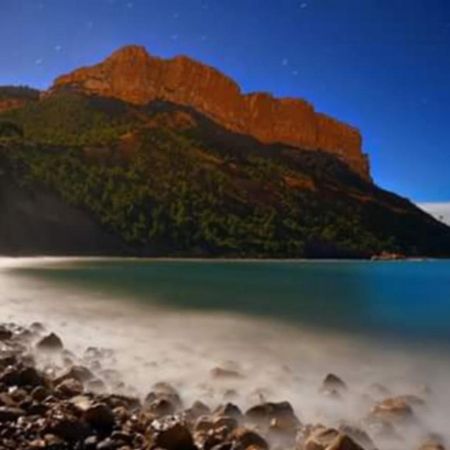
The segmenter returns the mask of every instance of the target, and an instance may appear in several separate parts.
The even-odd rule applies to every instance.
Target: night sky
[[[417,201],[450,202],[450,0],[0,0],[0,84],[25,84],[45,89],[56,76],[81,66],[98,62],[118,47],[131,43],[145,45],[150,53],[166,57],[185,54],[216,67],[238,81],[244,91],[270,91],[279,96],[300,96],[313,102],[317,109],[359,127],[364,135],[365,149],[370,155],[374,177],[378,184]]]

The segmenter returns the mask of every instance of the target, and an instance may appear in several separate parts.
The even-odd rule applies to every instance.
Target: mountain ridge
[[[144,105],[157,100],[167,101],[192,107],[231,131],[252,136],[264,143],[274,144],[279,143],[306,150],[319,150],[335,154],[364,179],[370,179],[370,170],[368,157],[362,150],[362,135],[356,128],[324,114],[316,112],[312,104],[300,98],[276,98],[270,94],[262,92],[243,94],[237,83],[216,69],[185,56],[178,56],[171,59],[167,59],[151,56],[143,46],[129,45],[114,52],[102,62],[93,66],[80,68],[68,74],[58,77],[46,95],[51,95],[58,90],[66,88],[74,88],[86,93],[115,98],[138,105]]]
[[[450,228],[436,220],[406,199],[381,189],[367,176],[362,176],[338,153],[315,148],[301,148],[288,144],[265,142],[245,132],[233,130],[191,105],[152,97],[134,103],[112,96],[108,80],[104,95],[67,82],[44,93],[21,87],[0,87],[0,99],[7,106],[0,114],[0,209],[5,212],[0,219],[0,252],[17,255],[63,254],[135,256],[252,258],[369,258],[374,255],[397,254],[414,257],[448,257],[450,253]],[[121,62],[118,87],[129,86],[123,76]],[[99,74],[109,80],[109,69]],[[87,72],[92,83],[92,69],[80,69]]]

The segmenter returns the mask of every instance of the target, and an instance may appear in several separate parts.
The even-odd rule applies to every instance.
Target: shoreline
[[[219,263],[315,263],[390,263],[413,262],[431,262],[450,261],[450,258],[442,258],[420,257],[390,260],[363,258],[359,259],[339,258],[325,258],[321,259],[309,258],[302,258],[294,259],[290,258],[284,259],[280,258],[276,259],[272,258],[219,258],[178,257],[116,256],[110,256],[106,255],[102,256],[64,255],[59,256],[49,255],[15,256],[0,255],[0,261],[20,261],[36,261],[40,260],[51,261],[62,261],[66,260],[71,261],[127,261],[150,262],[154,261],[159,262],[196,262]]]
[[[427,432],[421,421],[421,415],[431,399],[429,390],[425,389],[419,394],[393,395],[386,386],[373,385],[366,395],[375,396],[367,415],[358,423],[321,424],[305,422],[299,411],[295,411],[288,399],[275,402],[267,400],[265,392],[260,392],[252,405],[245,410],[236,401],[236,394],[229,389],[220,403],[212,404],[209,398],[199,398],[192,404],[185,404],[183,386],[173,386],[165,380],[151,379],[152,368],[148,367],[149,391],[143,397],[135,393],[132,386],[126,386],[114,365],[116,355],[113,350],[92,345],[78,356],[64,346],[64,338],[53,333],[40,323],[35,322],[28,327],[11,323],[0,324],[0,443],[4,449],[119,449],[123,450],[163,448],[167,450],[267,450],[273,448],[304,450],[367,450],[405,447],[404,439],[415,438],[417,447],[425,450],[443,450],[444,439]],[[319,394],[332,406],[346,401],[353,387],[333,373],[329,373],[319,386]],[[247,376],[232,366],[217,366],[210,369],[211,383],[225,385],[231,380],[238,380]]]

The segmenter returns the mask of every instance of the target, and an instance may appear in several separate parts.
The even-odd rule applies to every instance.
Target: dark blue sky
[[[237,80],[245,91],[264,90],[283,96],[300,96],[312,101],[317,109],[358,126],[363,132],[366,150],[370,155],[375,180],[380,185],[417,201],[450,201],[450,0],[0,0],[0,84],[25,84],[46,88],[56,76],[80,66],[97,62],[122,45],[133,43],[146,45],[150,53],[162,56],[186,54],[216,67]]]

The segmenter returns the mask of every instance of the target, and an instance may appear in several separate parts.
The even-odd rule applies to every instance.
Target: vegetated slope
[[[20,185],[5,171],[4,160],[0,164],[0,254],[11,256],[52,255],[114,255],[120,252],[127,255],[127,248],[118,237],[107,232],[88,214],[62,200],[60,196],[42,186],[28,185]]]
[[[47,189],[59,196],[66,203],[88,215],[107,233],[112,233],[123,243],[115,248],[116,254],[123,254],[125,243],[134,254],[176,256],[274,257],[364,257],[386,250],[413,255],[445,256],[450,254],[450,229],[424,213],[407,200],[382,190],[355,174],[342,162],[328,153],[298,150],[281,145],[264,145],[252,138],[232,133],[191,109],[168,103],[154,102],[147,106],[137,107],[116,100],[81,95],[67,90],[1,115],[0,120],[12,121],[22,127],[25,137],[5,140],[2,147],[3,171],[29,189]]]

